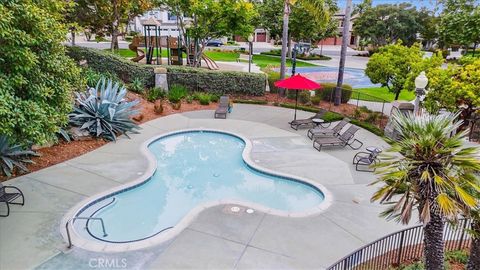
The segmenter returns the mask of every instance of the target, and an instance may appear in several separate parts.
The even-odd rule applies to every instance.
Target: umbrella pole
[[[296,100],[295,107],[294,120],[296,120],[297,109],[298,99],[298,90],[294,90],[296,91]]]

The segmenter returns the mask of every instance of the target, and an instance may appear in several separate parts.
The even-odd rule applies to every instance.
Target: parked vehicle
[[[209,40],[206,45],[207,46],[215,47],[219,47],[223,45],[223,42],[221,40],[215,39],[211,39],[213,40]]]

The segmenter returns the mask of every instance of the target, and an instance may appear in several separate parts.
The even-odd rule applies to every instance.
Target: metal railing
[[[102,218],[90,217],[73,217],[66,222],[65,227],[67,235],[68,243],[67,249],[68,248],[70,249],[72,246],[70,231],[68,226],[71,221],[73,225],[73,223],[74,221],[79,219],[82,220],[99,220],[101,223],[103,233],[103,237],[109,236],[107,235],[105,227],[104,222]]]
[[[340,260],[326,269],[328,270],[348,270],[352,269],[359,270],[386,269],[392,265],[399,265],[403,262],[408,260],[421,258],[423,255],[423,233],[424,235],[423,224],[390,234],[371,243],[353,252]],[[467,230],[471,228],[471,219],[461,219],[457,224],[453,225],[447,223],[445,227],[443,236],[445,244],[445,251],[460,250],[470,247],[471,242],[471,238]]]

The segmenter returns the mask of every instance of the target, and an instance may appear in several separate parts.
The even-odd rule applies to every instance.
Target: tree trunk
[[[112,2],[114,15],[114,19],[112,23],[111,43],[111,51],[118,50],[119,47],[118,42],[118,37],[119,33],[118,29],[119,25],[119,14],[118,9],[117,0],[113,0]]]
[[[320,45],[321,47],[320,46],[321,51],[320,49],[320,55],[323,55],[323,41]]]
[[[292,59],[292,41],[290,37],[290,34],[289,34],[287,46],[288,50],[287,48],[287,57],[288,59]]]
[[[430,222],[428,222],[424,228],[424,246],[425,268],[427,270],[444,270],[444,247],[443,236],[444,222],[441,215],[437,211],[432,204],[430,211]]]
[[[284,79],[285,78],[286,66],[287,46],[288,38],[288,31],[289,17],[290,9],[288,0],[284,0],[284,4],[283,23],[282,44],[281,59],[280,75],[280,79]],[[286,95],[285,94],[285,89],[279,89],[279,94],[282,96]]]
[[[75,40],[76,36],[75,34],[75,30],[73,27],[71,30],[71,39],[72,37],[71,41],[71,45],[74,46],[75,46],[75,42],[76,44]]]
[[[480,267],[480,221],[477,220],[472,222],[472,228],[474,235],[472,238],[472,240],[469,260],[467,266],[467,270],[478,270]]]
[[[395,100],[398,100],[401,90],[397,90],[395,94]]]
[[[477,47],[477,43],[475,42],[474,44],[472,56],[475,57],[476,47]]]

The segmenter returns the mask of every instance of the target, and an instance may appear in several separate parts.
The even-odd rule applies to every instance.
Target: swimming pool
[[[289,215],[293,213],[302,213],[309,214],[320,211],[326,196],[318,185],[287,176],[283,176],[255,168],[247,160],[244,148],[251,148],[250,142],[236,135],[215,131],[201,130],[177,132],[163,136],[148,143],[148,150],[153,157],[156,164],[156,169],[152,176],[140,183],[93,200],[85,205],[77,212],[76,216],[100,218],[104,221],[108,232],[105,237],[99,222],[89,221],[74,228],[78,231],[85,226],[88,234],[97,240],[109,243],[128,243],[145,240],[174,229],[192,212],[201,205],[217,204],[231,202],[239,202],[240,204],[282,215]],[[85,232],[81,232],[84,237],[88,236]]]

